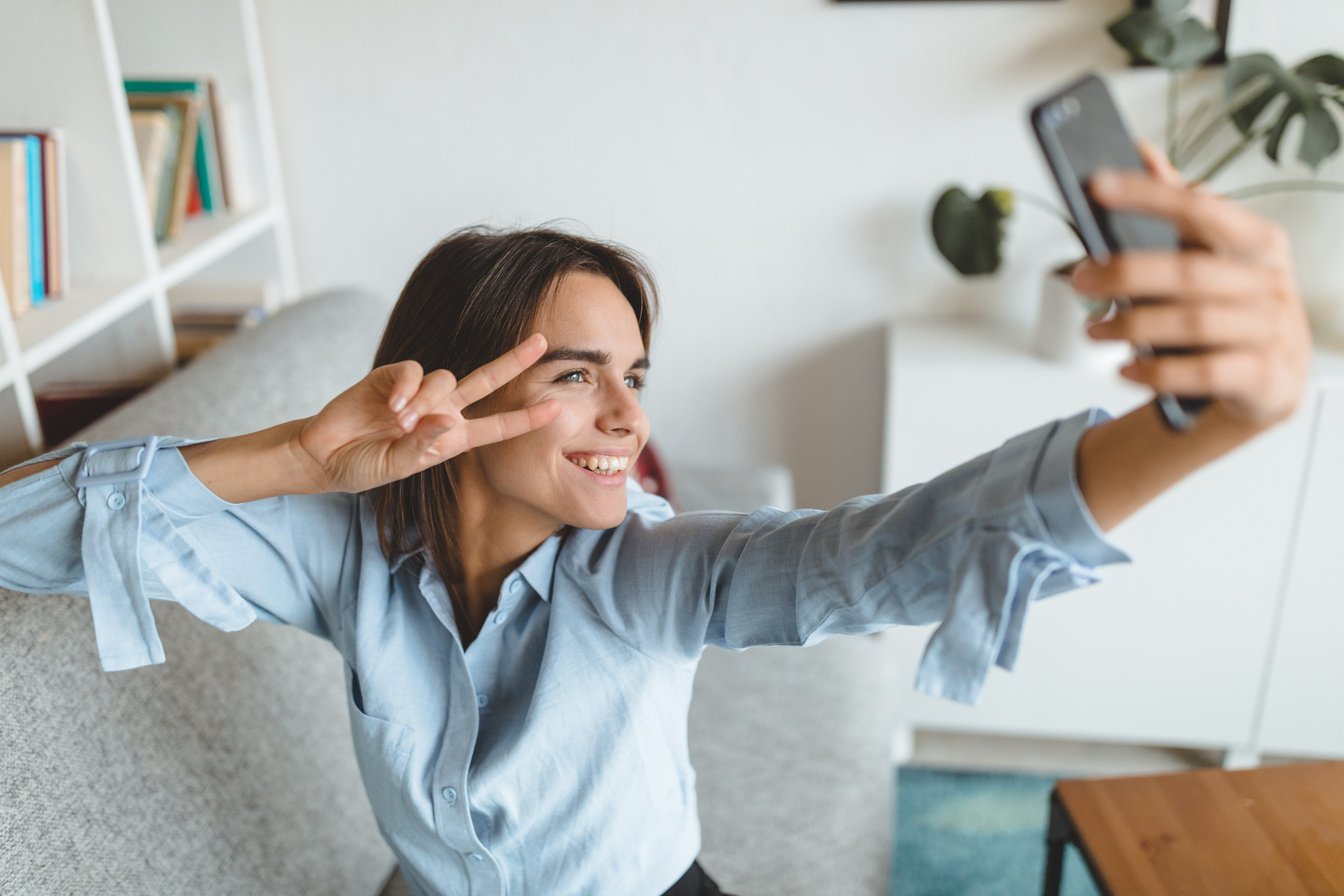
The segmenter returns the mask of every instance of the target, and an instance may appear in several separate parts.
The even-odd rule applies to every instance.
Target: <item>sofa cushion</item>
[[[297,629],[259,623],[227,636],[201,623],[172,603],[154,601],[155,618],[170,658],[167,664],[105,675],[98,665],[88,603],[72,597],[36,597],[0,590],[0,831],[0,893],[224,894],[249,893],[375,893],[394,863],[369,811],[351,748],[340,656],[327,644]],[[366,372],[389,306],[365,293],[332,293],[287,308],[256,330],[245,331],[79,434],[81,441],[153,433],[200,437],[241,433],[311,413]]]

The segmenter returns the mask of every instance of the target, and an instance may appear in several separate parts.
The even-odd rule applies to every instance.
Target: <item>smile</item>
[[[619,457],[607,455],[575,455],[565,458],[575,465],[602,476],[618,476],[626,471],[631,458],[623,456]]]

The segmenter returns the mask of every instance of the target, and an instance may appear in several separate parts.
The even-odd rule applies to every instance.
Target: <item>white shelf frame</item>
[[[120,276],[97,270],[98,265],[72,264],[73,281],[64,295],[32,308],[15,321],[0,286],[0,393],[12,388],[19,420],[0,418],[0,427],[20,429],[30,455],[44,450],[31,381],[36,372],[99,336],[132,314],[149,313],[154,334],[140,349],[139,363],[172,371],[175,354],[168,292],[261,238],[271,240],[281,305],[296,301],[300,290],[280,170],[279,157],[254,0],[213,0],[208,14],[236,25],[236,55],[227,58],[245,69],[251,115],[244,124],[257,147],[259,205],[187,220],[180,238],[156,246],[149,212],[141,200],[141,182],[110,5],[126,2],[135,19],[153,21],[154,9],[144,5],[161,1],[168,10],[172,0],[59,0],[31,8],[15,27],[47,28],[54,22],[82,18],[86,47],[98,47],[97,78],[87,71],[72,89],[85,91],[87,101],[79,109],[96,112],[98,128],[87,126],[73,130],[96,133],[95,146],[79,146],[80,152],[114,154],[112,170],[113,192],[124,189],[130,207],[116,207],[117,214],[128,215],[136,249],[119,257],[137,258],[142,275]],[[0,124],[32,127],[35,112],[19,104],[19,121],[6,120],[14,110],[0,98]],[[0,457],[0,469],[24,458]],[[62,128],[60,120],[47,123]]]

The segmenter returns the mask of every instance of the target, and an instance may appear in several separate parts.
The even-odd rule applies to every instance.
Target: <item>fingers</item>
[[[1183,303],[1154,303],[1135,305],[1116,314],[1113,318],[1088,326],[1088,335],[1095,339],[1115,339],[1155,347],[1213,348],[1267,346],[1275,342],[1279,335],[1274,324],[1279,318],[1238,306]]]
[[[546,339],[540,334],[533,334],[506,354],[478,368],[461,381],[453,398],[454,407],[460,410],[486,397],[517,376],[537,361],[546,350]]]
[[[439,411],[448,403],[457,385],[457,381],[451,372],[445,369],[437,369],[422,377],[414,396],[396,418],[402,430],[408,433],[415,429],[420,420]]]
[[[523,435],[547,425],[557,417],[561,409],[560,402],[553,400],[548,400],[519,410],[498,413],[466,421],[467,449],[497,442]]]
[[[1137,142],[1137,149],[1149,173],[1161,182],[1173,185],[1181,185],[1184,180],[1162,151],[1150,142],[1141,138]]]
[[[1232,303],[1255,303],[1271,300],[1282,293],[1287,281],[1282,270],[1255,264],[1241,259],[1220,257],[1203,250],[1187,250],[1178,252],[1131,251],[1114,256],[1103,264],[1085,260],[1075,268],[1071,283],[1082,294]]]
[[[1210,192],[1192,189],[1135,172],[1108,170],[1099,172],[1090,181],[1090,191],[1097,201],[1110,208],[1153,215],[1172,220],[1185,242],[1206,247],[1215,252],[1256,259],[1275,258],[1281,263],[1287,260],[1287,240],[1276,224]]]
[[[382,377],[388,397],[388,405],[394,414],[402,411],[416,394],[423,376],[423,369],[418,362],[409,360],[384,366],[377,371]]]
[[[1139,359],[1120,371],[1125,377],[1144,384],[1157,391],[1183,396],[1212,396],[1251,395],[1262,389],[1274,374],[1265,352],[1238,348],[1209,351],[1188,355],[1169,355]]]

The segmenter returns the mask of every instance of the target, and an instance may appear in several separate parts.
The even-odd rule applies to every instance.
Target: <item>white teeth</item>
[[[612,475],[623,471],[628,467],[629,457],[598,456],[569,457],[572,463],[600,474]]]

